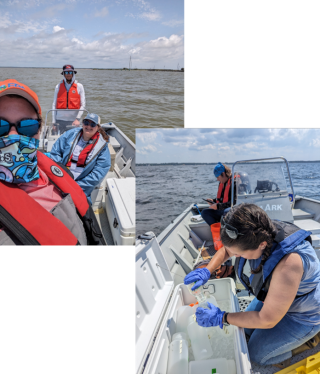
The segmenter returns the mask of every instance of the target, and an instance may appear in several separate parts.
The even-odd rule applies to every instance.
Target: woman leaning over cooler
[[[108,146],[109,138],[100,125],[100,117],[92,113],[86,116],[82,123],[82,128],[76,128],[68,131],[58,138],[53,147],[50,156],[54,161],[62,163],[67,166],[73,175],[74,179],[83,190],[91,205],[91,193],[95,187],[99,184],[108,172],[111,164],[110,152]]]
[[[236,272],[243,286],[255,296],[245,312],[227,313],[210,304],[210,309],[198,308],[196,314],[198,324],[202,326],[218,326],[222,328],[224,323],[245,328],[245,333],[250,337],[248,345],[250,357],[253,361],[262,365],[279,364],[286,360],[285,365],[289,364],[290,358],[295,354],[309,347],[315,346],[319,341],[318,334],[320,330],[320,265],[316,254],[310,242],[310,232],[303,230],[292,224],[275,220],[271,220],[263,210],[254,204],[242,204],[231,209],[221,220],[221,239],[224,246],[216,254],[206,268],[194,270],[185,277],[185,284],[198,282],[198,286],[207,282],[212,272],[231,256],[237,257],[235,267]],[[251,277],[246,276],[243,272],[244,266],[248,259],[251,270]]]

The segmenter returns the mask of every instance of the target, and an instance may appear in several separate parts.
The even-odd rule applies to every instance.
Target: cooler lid
[[[136,241],[136,310],[135,314],[136,326],[136,366],[135,370],[136,374],[140,373],[145,364],[147,356],[151,352],[153,343],[163,316],[169,304],[169,299],[173,291],[174,285],[173,279],[163,255],[158,242],[154,234],[152,232],[145,234],[150,239],[141,239]]]
[[[127,234],[132,234],[135,230],[135,178],[116,179],[112,178],[107,180],[108,190],[111,196],[111,199],[115,209],[115,213],[117,216],[119,221],[120,229],[124,235]]]

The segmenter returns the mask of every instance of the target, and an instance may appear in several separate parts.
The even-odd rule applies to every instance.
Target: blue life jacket
[[[273,244],[270,255],[262,267],[260,272],[252,275],[249,279],[243,272],[244,267],[247,259],[240,257],[237,258],[235,264],[235,271],[240,281],[246,289],[256,297],[259,301],[264,301],[266,297],[272,277],[272,272],[285,255],[293,252],[297,252],[296,247],[304,240],[308,240],[312,245],[311,236],[311,232],[303,230],[293,224],[280,221],[272,220],[278,231]],[[315,289],[313,289],[304,294],[296,296],[298,298],[307,295]]]

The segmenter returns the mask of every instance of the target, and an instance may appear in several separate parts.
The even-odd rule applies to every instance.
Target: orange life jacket
[[[81,99],[77,89],[77,85],[74,81],[70,88],[68,92],[65,86],[65,82],[63,81],[60,85],[59,91],[57,96],[56,109],[80,109],[81,105]]]
[[[222,203],[225,203],[229,201],[229,193],[231,185],[231,178],[229,178],[227,182],[227,184],[224,191],[224,194]],[[221,197],[224,184],[220,182],[219,184],[217,196],[217,202]]]
[[[15,237],[19,239],[22,244],[29,245],[74,245],[78,244],[78,240],[66,226],[15,184],[0,182],[0,222],[13,233]],[[89,205],[86,196],[81,188],[65,171],[61,170],[60,166],[48,157],[38,151],[37,156],[38,165],[45,173],[53,184],[63,192],[70,194],[82,221],[87,235],[88,244],[105,244],[104,240],[98,227],[95,226],[92,209]]]

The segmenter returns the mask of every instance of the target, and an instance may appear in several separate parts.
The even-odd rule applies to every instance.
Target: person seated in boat
[[[74,79],[77,73],[74,69],[73,65],[64,65],[62,69],[61,75],[63,75],[63,80],[56,86],[54,94],[54,100],[52,105],[52,109],[70,109],[68,110],[53,111],[52,114],[53,131],[57,132],[59,128],[60,135],[73,126],[80,126],[80,118],[83,113],[82,109],[85,109],[86,102],[85,97],[85,93],[83,85]]]
[[[210,226],[215,223],[220,222],[221,216],[224,214],[225,210],[231,207],[231,186],[232,180],[231,175],[232,173],[230,168],[226,165],[219,162],[215,167],[213,172],[215,176],[219,182],[217,197],[214,199],[206,199],[211,201],[211,204],[209,201],[209,208],[202,210],[201,215],[205,222]],[[234,197],[236,194],[236,189],[234,183]]]
[[[0,196],[0,245],[78,245],[97,244],[106,245],[93,211],[87,200],[86,196],[82,190],[69,174],[69,170],[63,165],[58,164],[38,150],[42,123],[41,114],[41,108],[36,93],[24,84],[11,79],[0,82]]]
[[[263,209],[253,204],[241,204],[232,208],[221,220],[221,229],[220,234],[223,246],[211,260],[207,267],[190,272],[185,278],[184,283],[189,284],[195,282],[194,289],[207,282],[212,272],[231,256],[236,256],[235,270],[238,277],[245,289],[255,296],[247,308],[245,312],[227,313],[212,305],[208,309],[198,308],[196,314],[198,324],[202,326],[218,326],[222,328],[224,323],[244,328],[249,339],[248,346],[251,360],[261,365],[277,364],[281,367],[289,364],[289,359],[294,355],[317,345],[319,341],[320,323],[320,265],[316,254],[311,244],[311,232],[303,230],[293,224],[276,220],[271,220]],[[251,275],[244,274],[244,267],[248,260],[251,271]]]
[[[69,168],[73,175],[74,179],[83,190],[92,205],[90,194],[93,190],[103,179],[107,174],[111,165],[111,161],[110,152],[108,147],[109,137],[104,131],[100,125],[100,117],[92,113],[86,116],[82,123],[82,128],[75,128],[66,132],[56,140],[52,148],[50,156],[54,161],[59,162]]]

